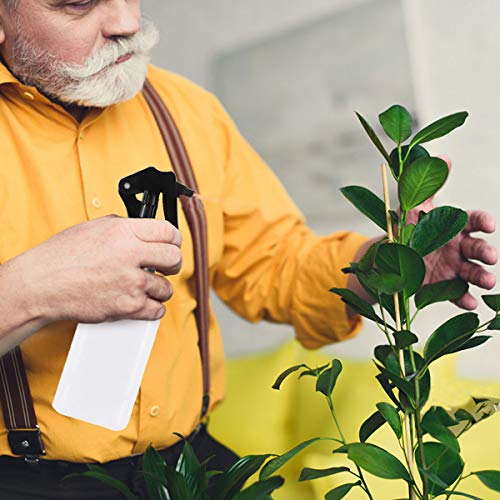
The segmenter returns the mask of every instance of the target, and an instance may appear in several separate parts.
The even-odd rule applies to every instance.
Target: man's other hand
[[[498,257],[498,250],[483,239],[471,236],[472,233],[483,233],[490,234],[495,231],[496,223],[494,217],[484,211],[474,210],[468,212],[469,221],[465,229],[456,237],[444,246],[424,258],[427,272],[424,283],[428,284],[440,281],[453,279],[457,277],[471,284],[487,290],[492,289],[496,283],[496,278],[494,274],[486,270],[482,265],[493,265],[497,263]],[[478,304],[476,300],[469,292],[453,302],[460,307],[467,310],[474,310]],[[410,212],[407,221],[415,224],[418,220],[418,212],[423,211],[428,212],[434,208],[431,198]],[[446,156],[440,156],[446,162],[451,170],[451,162]]]

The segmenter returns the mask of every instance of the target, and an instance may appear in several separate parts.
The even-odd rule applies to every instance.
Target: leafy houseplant
[[[426,271],[424,258],[456,237],[468,224],[468,214],[457,208],[446,206],[419,213],[413,224],[410,220],[412,211],[439,190],[448,176],[448,166],[442,159],[430,156],[422,144],[445,135],[465,123],[467,112],[460,112],[442,118],[421,130],[411,138],[413,121],[409,112],[401,105],[394,105],[379,115],[380,123],[388,136],[397,146],[389,153],[366,120],[357,114],[364,129],[387,163],[397,184],[400,207],[399,213],[390,210],[385,165],[383,167],[384,201],[365,187],[351,186],[341,189],[342,194],[365,215],[388,234],[384,239],[372,245],[362,258],[342,271],[355,274],[361,285],[377,305],[377,309],[349,289],[331,288],[331,292],[336,294],[356,312],[376,324],[385,337],[385,343],[374,349],[374,362],[379,372],[376,378],[389,400],[377,404],[377,409],[362,425],[359,431],[359,442],[347,442],[335,414],[332,393],[342,368],[341,362],[335,359],[329,364],[315,368],[304,365],[293,366],[279,376],[273,387],[279,389],[286,377],[300,370],[300,376],[316,377],[316,390],[325,397],[340,437],[335,453],[345,454],[355,467],[335,467],[323,470],[305,468],[298,480],[308,480],[343,473],[350,474],[355,479],[329,491],[324,498],[331,500],[343,498],[354,488],[361,488],[369,499],[373,497],[363,471],[388,480],[400,480],[406,483],[410,500],[458,496],[475,499],[479,497],[460,491],[465,477],[475,476],[492,490],[500,492],[500,471],[486,470],[463,475],[464,467],[458,438],[475,424],[499,409],[498,401],[476,399],[474,408],[447,409],[440,406],[426,407],[431,385],[430,366],[441,357],[482,345],[492,337],[481,333],[500,329],[500,295],[483,295],[483,300],[495,315],[483,324],[476,313],[466,312],[450,318],[433,331],[420,354],[414,347],[419,340],[413,321],[427,307],[437,302],[457,299],[467,291],[469,285],[458,279],[423,285]],[[403,461],[377,445],[368,442],[376,430],[386,424],[390,426],[401,448]]]
[[[148,497],[152,500],[267,500],[271,498],[271,493],[283,485],[284,479],[280,476],[273,474],[301,451],[312,443],[324,438],[314,438],[302,443],[280,456],[275,454],[249,455],[241,458],[226,471],[209,470],[210,459],[203,463],[199,462],[190,443],[179,435],[184,441],[183,449],[175,467],[168,465],[153,447],[149,446],[142,460],[142,473],[147,487]],[[138,500],[138,496],[122,481],[116,479],[103,468],[96,465],[88,465],[89,471],[83,473],[67,475],[64,479],[80,476],[96,479],[121,492],[126,500]],[[245,482],[258,471],[258,480],[246,488]]]

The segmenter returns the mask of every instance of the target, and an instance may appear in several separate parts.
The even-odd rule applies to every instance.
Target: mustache
[[[141,31],[129,37],[122,37],[110,42],[88,58],[83,64],[64,63],[59,65],[59,71],[72,80],[83,80],[99,73],[109,66],[113,65],[119,58],[129,54],[145,57],[159,41],[159,29],[150,21],[143,18]]]

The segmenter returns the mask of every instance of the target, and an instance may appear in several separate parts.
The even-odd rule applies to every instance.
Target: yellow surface
[[[272,172],[244,140],[215,97],[186,80],[151,66],[148,76],[176,120],[191,159],[207,215],[210,283],[230,306],[251,322],[265,318],[292,323],[303,343],[313,347],[354,334],[359,322],[347,321],[344,304],[327,289],[332,286],[345,286],[346,278],[339,270],[350,262],[365,238],[352,233],[338,233],[321,239],[312,233]],[[161,171],[172,170],[161,135],[141,93],[128,101],[89,114],[80,124],[59,105],[53,104],[35,89],[21,84],[0,63],[0,264],[21,254],[67,228],[111,213],[126,217],[126,209],[117,191],[120,179],[152,165]],[[182,238],[183,268],[179,275],[169,277],[175,291],[160,326],[129,425],[119,433],[62,416],[52,408],[52,401],[77,323],[63,320],[46,326],[22,344],[22,352],[48,459],[79,461],[107,461],[145,451],[149,443],[163,449],[179,439],[173,433],[189,434],[198,424],[202,398],[202,383],[197,331],[194,317],[193,252],[187,223],[181,211],[179,221]],[[210,314],[211,394],[212,409],[223,397],[225,381],[224,354],[216,318]],[[10,454],[4,423],[0,419],[0,454]],[[43,284],[50,284],[53,276],[48,274]],[[64,305],[59,296],[54,304]],[[156,218],[164,218],[160,208]]]
[[[296,364],[305,363],[314,368],[330,360],[322,352],[305,350],[292,340],[274,352],[229,361],[228,370],[227,401],[212,415],[209,431],[241,455],[255,453],[283,453],[300,442],[316,436],[337,436],[324,397],[314,391],[314,379],[304,378],[298,381],[295,374],[285,381],[280,392],[270,389],[276,377],[283,370]],[[371,362],[353,362],[343,361],[344,369],[334,393],[334,402],[339,419],[348,440],[356,440],[360,424],[374,411],[376,402],[387,400],[374,377],[376,370]],[[277,500],[322,499],[327,491],[354,478],[346,474],[300,483],[297,479],[303,467],[323,468],[350,464],[344,456],[331,454],[334,444],[321,442],[314,444],[295,458],[283,471],[287,480],[284,487],[274,493]],[[469,430],[460,440],[467,471],[490,469],[500,470],[500,412]],[[500,383],[466,383],[456,378],[453,359],[445,359],[435,364],[431,402],[444,406],[457,406],[467,402],[470,395],[499,397]],[[404,498],[405,489],[401,482],[381,480],[367,474],[367,478],[376,500]],[[390,451],[403,460],[399,447],[388,426],[384,426],[369,441]],[[464,480],[462,490],[488,500],[500,499],[500,495],[482,486],[476,478]],[[360,492],[353,490],[347,498],[354,500],[368,498]]]

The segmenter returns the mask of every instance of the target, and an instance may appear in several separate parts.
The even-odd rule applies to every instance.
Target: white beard
[[[135,35],[110,42],[80,65],[62,62],[47,51],[39,48],[29,40],[18,37],[12,47],[11,71],[25,84],[34,86],[42,93],[59,102],[88,107],[104,107],[133,98],[142,88],[146,77],[151,49],[159,42],[159,32],[153,23],[143,19],[141,31]],[[128,60],[115,65],[115,60],[127,54],[133,54]]]

